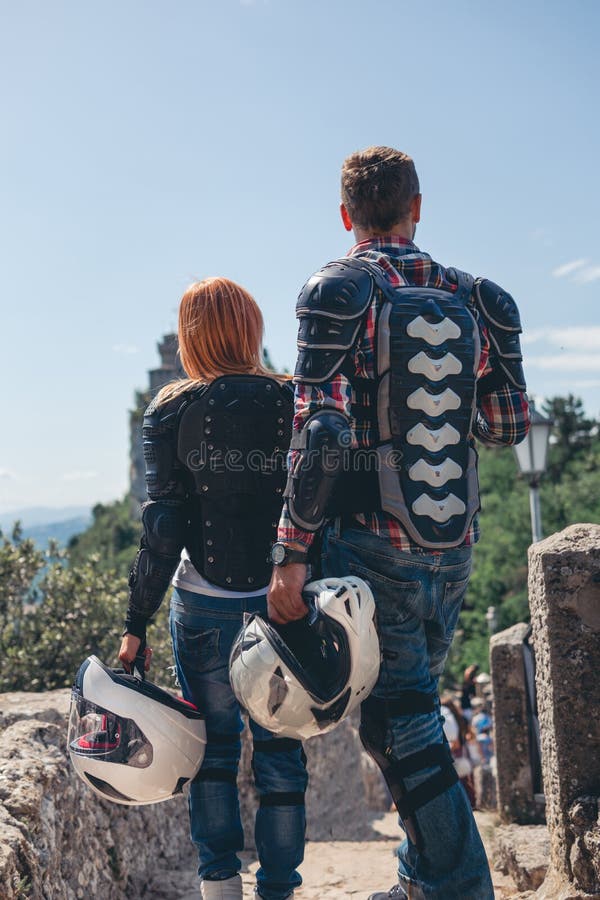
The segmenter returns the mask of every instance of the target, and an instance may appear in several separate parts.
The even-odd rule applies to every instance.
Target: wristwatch
[[[274,565],[280,567],[286,566],[290,563],[307,563],[308,551],[301,551],[293,549],[283,542],[277,542],[272,546],[271,553],[271,560]]]

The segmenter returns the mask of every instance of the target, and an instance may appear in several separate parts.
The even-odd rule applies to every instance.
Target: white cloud
[[[522,334],[522,341],[524,345],[545,341],[560,349],[566,349],[574,351],[600,351],[600,326],[596,325],[578,326],[565,326],[538,328]]]
[[[139,348],[137,346],[130,344],[117,344],[112,346],[113,352],[125,354],[134,354],[139,352]]]
[[[596,265],[588,266],[577,272],[572,280],[579,284],[586,284],[596,280],[600,279],[600,266]]]
[[[97,477],[98,473],[94,471],[85,471],[75,470],[75,471],[64,473],[61,478],[65,481],[77,481],[88,480]]]
[[[566,353],[561,355],[554,354],[550,355],[532,356],[526,356],[524,361],[526,368],[534,367],[546,370],[578,372],[589,371],[600,372],[600,355],[594,354],[570,353]]]
[[[16,480],[16,474],[8,469],[0,468],[0,479],[9,480]]]
[[[556,278],[566,277],[584,266],[588,263],[588,259],[577,259],[559,266],[552,271],[552,276]]]
[[[581,258],[565,263],[552,270],[552,276],[556,278],[564,278],[569,276],[572,283],[583,285],[594,281],[600,279],[600,265],[594,264],[590,264],[589,260]]]

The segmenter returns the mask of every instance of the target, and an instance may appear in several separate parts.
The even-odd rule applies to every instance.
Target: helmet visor
[[[283,625],[275,625],[263,619],[263,627],[267,638],[278,654],[306,690],[320,703],[327,703],[334,699],[347,685],[350,674],[350,652],[347,634],[343,626],[328,616],[316,611],[312,616]]]
[[[140,768],[146,768],[151,764],[153,757],[152,745],[134,722],[130,719],[118,715],[82,697],[77,691],[72,691],[68,734],[68,747],[70,752],[80,756]]]

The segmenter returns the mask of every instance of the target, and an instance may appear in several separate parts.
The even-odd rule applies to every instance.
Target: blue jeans
[[[243,623],[244,613],[258,612],[266,616],[266,597],[215,598],[175,588],[171,600],[170,623],[176,668],[184,697],[197,705],[206,716],[207,746],[201,769],[191,785],[189,799],[191,837],[198,850],[200,878],[207,880],[220,880],[233,877],[242,867],[237,854],[243,848],[243,836],[236,779],[241,750],[240,736],[243,726],[240,709],[229,682],[229,657],[231,646]],[[255,824],[255,837],[260,865],[257,874],[258,893],[265,900],[285,900],[302,881],[296,869],[303,860],[305,825],[304,793],[307,783],[304,754],[300,742],[275,739],[275,735],[249,720],[254,743],[253,770],[260,801]]]
[[[386,541],[358,525],[343,527],[337,520],[324,531],[322,564],[324,576],[357,575],[370,583],[375,599],[383,659],[379,678],[371,696],[390,700],[407,690],[436,693],[468,583],[471,567],[471,548],[460,548],[437,554],[400,552]],[[467,796],[461,784],[455,783],[413,813],[421,838],[421,851],[407,838],[398,849],[399,880],[411,900],[492,900],[494,895],[487,859]],[[396,760],[445,742],[438,702],[436,712],[401,715],[388,714],[384,723],[385,745]],[[428,767],[403,778],[406,788],[411,790],[441,770],[430,763]]]

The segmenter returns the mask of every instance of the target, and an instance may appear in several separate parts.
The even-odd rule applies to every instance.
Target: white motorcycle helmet
[[[140,805],[160,802],[181,793],[184,787],[197,773],[204,757],[206,742],[206,730],[203,716],[193,705],[134,675],[107,668],[96,656],[90,656],[79,668],[72,691],[67,745],[72,764],[80,778],[101,798],[125,805]]]
[[[255,614],[241,630],[233,645],[230,658],[230,680],[237,699],[257,723],[276,734],[302,740],[331,730],[367,697],[377,681],[380,663],[380,649],[375,623],[375,605],[372,591],[366,582],[357,577],[327,578],[309,583],[302,592],[310,612],[306,618],[283,626],[277,626]]]

